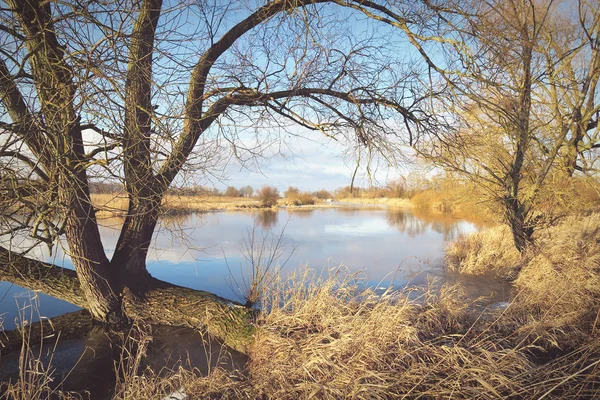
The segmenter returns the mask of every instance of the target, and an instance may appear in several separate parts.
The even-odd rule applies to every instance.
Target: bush
[[[324,189],[322,189],[320,190],[313,193],[313,194],[317,199],[324,200],[333,198],[332,194],[328,191]]]
[[[240,191],[234,187],[232,186],[228,186],[224,194],[227,197],[240,197],[241,195]]]
[[[263,207],[271,207],[276,205],[279,198],[279,192],[277,188],[265,185],[258,193],[258,196],[257,196]]]
[[[306,192],[299,194],[298,201],[299,201],[301,205],[312,205],[315,203],[315,199],[311,193]]]
[[[291,200],[294,200],[298,198],[300,194],[300,193],[299,189],[291,186],[289,186],[287,190],[283,193],[285,197]]]

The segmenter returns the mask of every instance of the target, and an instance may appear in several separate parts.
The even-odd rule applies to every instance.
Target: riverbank
[[[304,210],[343,207],[349,204],[372,205],[384,205],[392,207],[407,208],[412,206],[409,199],[381,198],[374,199],[350,198],[345,198],[335,202],[317,201],[313,204],[303,205],[295,205],[286,201],[286,199],[280,199],[275,207],[264,207],[257,198],[215,196],[184,196],[166,195],[162,206],[164,215],[174,215],[198,212],[223,211],[237,211],[276,210],[281,207],[290,210]],[[99,218],[106,218],[123,216],[127,213],[128,199],[124,194],[92,194],[91,197]]]
[[[194,370],[179,369],[160,374],[140,368],[127,374],[128,380],[117,383],[116,398],[163,398],[173,392],[185,393],[190,398],[262,398],[285,399],[309,398],[324,399],[332,398],[385,399],[403,397],[469,399],[511,398],[528,399],[552,398],[556,399],[595,398],[599,397],[600,361],[600,214],[568,217],[537,232],[535,245],[522,257],[513,253],[505,228],[497,227],[457,240],[448,249],[449,267],[466,274],[488,274],[503,278],[504,267],[510,266],[515,277],[512,302],[494,305],[474,314],[478,302],[467,302],[460,285],[446,286],[440,291],[377,291],[366,289],[360,276],[341,268],[332,269],[327,276],[317,276],[313,270],[300,269],[288,279],[277,279],[265,292],[262,300],[265,312],[257,316],[255,341],[248,352],[249,361],[241,371],[215,367],[207,377]]]
[[[295,399],[300,398],[355,398],[386,399],[399,397],[470,399],[510,398],[529,399],[568,399],[595,398],[599,397],[600,361],[599,319],[600,311],[600,214],[569,217],[538,231],[535,245],[522,257],[513,258],[509,236],[500,226],[455,242],[462,250],[462,258],[450,247],[448,254],[454,268],[466,274],[469,257],[487,265],[476,271],[487,274],[510,266],[515,277],[513,300],[473,315],[460,286],[445,287],[440,293],[426,292],[416,298],[408,292],[386,292],[382,295],[361,288],[359,277],[336,269],[326,278],[315,277],[309,272],[300,272],[288,280],[274,285],[266,295],[265,303],[270,311],[259,316],[255,343],[250,352],[250,361],[244,374],[218,370],[208,377],[185,380],[176,388],[194,397]]]
[[[271,207],[266,208],[262,207],[259,201],[253,198],[217,196],[187,196],[165,195],[163,202],[163,213],[169,215],[173,215],[197,212],[220,211],[232,211],[254,209],[271,209]],[[92,194],[91,198],[94,205],[97,210],[97,217],[102,218],[117,216],[122,216],[126,214],[128,205],[128,200],[125,194]]]

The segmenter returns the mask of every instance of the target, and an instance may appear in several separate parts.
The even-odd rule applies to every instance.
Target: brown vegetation
[[[491,274],[504,279],[514,279],[515,301],[505,315],[506,320],[514,318],[508,325],[513,326],[517,335],[533,336],[535,342],[547,348],[572,349],[592,339],[597,335],[600,311],[600,213],[590,215],[570,216],[553,225],[538,230],[534,236],[534,244],[521,257],[511,240],[509,227],[503,226],[497,227],[459,239],[448,247],[447,258],[449,268],[467,274]]]
[[[279,199],[279,192],[277,188],[265,185],[259,190],[257,194],[257,198],[260,202],[263,207],[271,207],[276,206]]]
[[[580,289],[590,285],[591,274],[581,283],[571,281],[555,290],[552,296],[532,303],[525,291],[545,292],[549,289],[523,288],[507,309],[491,310],[475,316],[464,299],[460,286],[444,287],[439,291],[427,290],[419,295],[389,290],[381,295],[363,287],[362,277],[340,268],[330,271],[329,276],[317,276],[310,269],[301,270],[287,280],[279,280],[263,295],[264,311],[256,321],[255,341],[250,350],[250,361],[243,372],[217,368],[205,377],[196,371],[178,370],[162,376],[137,367],[140,355],[133,355],[118,382],[115,398],[157,398],[179,390],[192,398],[262,398],[285,399],[309,398],[326,399],[332,398],[385,399],[407,396],[429,399],[446,398],[466,399],[543,398],[570,399],[596,397],[600,346],[595,338],[596,326],[582,321],[593,321],[600,304],[589,302],[583,308],[581,302],[570,303],[575,293],[586,296],[593,293],[567,287],[576,284]],[[598,226],[596,221],[587,227],[581,237],[586,237]],[[7,393],[15,393],[16,382]],[[588,259],[592,254],[585,253],[581,256]],[[153,339],[142,336],[140,341]]]
[[[251,208],[258,208],[262,206],[258,199],[239,197],[213,196],[188,196],[166,195],[163,201],[162,210],[163,214],[174,214],[196,212],[202,212],[220,210],[241,210]],[[127,197],[122,194],[110,193],[112,194],[92,194],[91,198],[95,208],[98,210],[97,215],[101,218],[123,215],[127,212],[128,202]]]

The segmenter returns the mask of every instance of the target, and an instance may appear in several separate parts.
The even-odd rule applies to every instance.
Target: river
[[[458,235],[477,231],[481,227],[474,223],[445,215],[434,214],[416,210],[342,205],[338,207],[327,208],[266,211],[214,212],[163,218],[158,225],[148,257],[148,269],[154,277],[180,285],[209,291],[233,300],[241,300],[248,271],[249,245],[254,239],[255,257],[263,242],[266,254],[281,237],[281,273],[284,277],[303,265],[322,273],[342,265],[352,272],[359,272],[366,285],[385,288],[392,284],[395,288],[424,285],[433,278],[439,284],[460,280],[464,285],[470,298],[490,296],[490,302],[501,301],[508,296],[507,286],[484,279],[467,278],[446,273],[443,267],[444,247]],[[73,305],[40,293],[35,294],[8,282],[0,282],[0,313],[3,317],[3,329],[13,329],[20,319],[18,309],[22,310],[27,320],[37,320],[40,315],[49,318],[78,309]],[[101,233],[106,252],[111,256],[117,241],[122,218],[101,219]],[[72,264],[65,250],[58,247],[51,255],[41,247],[36,253],[38,258],[70,268]]]

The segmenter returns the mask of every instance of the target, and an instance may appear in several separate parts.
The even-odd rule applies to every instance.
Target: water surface
[[[284,276],[303,265],[324,272],[341,265],[353,272],[363,271],[367,284],[377,287],[386,287],[391,284],[398,288],[408,285],[423,285],[433,278],[439,282],[462,280],[472,296],[495,294],[495,299],[507,297],[506,286],[479,279],[465,278],[446,274],[443,267],[444,247],[458,235],[476,231],[479,227],[471,222],[452,217],[402,209],[375,207],[344,206],[339,208],[289,210],[249,212],[216,212],[163,218],[159,223],[148,258],[148,268],[152,276],[183,286],[210,291],[224,297],[239,300],[248,264],[248,246],[253,237],[256,245],[265,239],[269,243],[282,237],[280,262],[287,261],[280,271]],[[0,282],[0,314],[4,314],[4,329],[12,329],[19,318],[17,308],[24,308],[25,319],[36,320],[40,316],[51,317],[76,310],[75,306],[42,294],[35,294],[7,282]],[[116,245],[122,218],[101,219],[101,232],[106,252],[111,256]],[[41,249],[36,253],[39,259],[72,268],[67,250],[58,248],[51,257]],[[273,246],[266,244],[265,251]],[[33,300],[35,307],[29,307]]]

